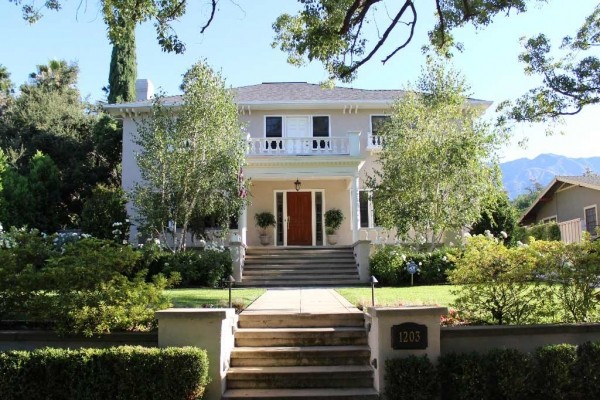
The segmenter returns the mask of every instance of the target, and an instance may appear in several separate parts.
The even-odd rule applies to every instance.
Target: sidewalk
[[[333,289],[312,288],[308,289],[269,289],[242,312],[248,314],[296,314],[300,313],[304,314],[363,313],[355,307]]]

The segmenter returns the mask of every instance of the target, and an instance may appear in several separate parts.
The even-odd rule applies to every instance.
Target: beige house
[[[526,225],[540,223],[557,222],[560,228],[562,240],[568,242],[577,242],[581,240],[581,232],[586,231],[593,235],[597,234],[596,229],[599,225],[598,220],[598,210],[600,203],[600,175],[590,176],[556,176],[519,220],[519,224]]]
[[[253,182],[250,189],[251,203],[238,220],[238,232],[243,243],[255,247],[261,243],[253,220],[256,213],[268,211],[275,215],[277,223],[271,234],[270,243],[274,246],[327,246],[323,213],[333,208],[340,209],[345,217],[338,234],[338,245],[350,245],[361,239],[372,239],[381,232],[375,227],[372,206],[365,184],[366,178],[372,173],[381,144],[376,127],[389,117],[391,104],[404,93],[399,90],[368,90],[338,87],[324,89],[319,85],[300,82],[268,83],[233,88],[240,118],[247,128],[244,137],[248,144],[247,159],[244,176]],[[153,90],[150,81],[140,80],[138,84],[138,102],[105,106],[109,112],[123,118],[123,187],[128,192],[141,177],[134,155],[136,150],[132,139],[136,129],[135,119],[150,109]],[[472,104],[487,108],[491,103],[479,100],[471,100]],[[176,105],[182,98],[175,96],[165,100]]]

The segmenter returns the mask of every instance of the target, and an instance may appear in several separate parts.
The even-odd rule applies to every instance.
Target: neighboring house
[[[238,221],[239,233],[244,243],[253,246],[260,245],[259,236],[254,224],[254,214],[270,210],[276,217],[277,223],[272,236],[272,244],[276,246],[326,246],[324,214],[328,209],[337,208],[343,212],[345,218],[338,232],[338,244],[347,245],[369,237],[369,230],[375,230],[372,205],[365,184],[366,177],[371,174],[376,164],[376,154],[381,148],[381,141],[376,128],[389,117],[391,104],[404,93],[400,90],[367,90],[337,87],[326,90],[319,85],[300,82],[269,83],[233,88],[240,118],[246,125],[248,145],[247,162],[243,177],[252,179],[250,204]],[[153,92],[150,81],[139,80],[137,102],[105,106],[107,111],[123,119],[123,145],[122,184],[128,192],[141,177],[134,155],[136,150],[132,139],[136,129],[135,119],[150,109]],[[491,103],[479,100],[471,100],[472,104],[487,108]],[[182,98],[176,96],[165,99],[167,103],[177,104]]]
[[[596,236],[596,228],[600,225],[598,221],[598,210],[600,203],[600,176],[596,175],[588,176],[556,176],[519,220],[519,224],[526,225],[540,223],[557,222],[561,230],[562,240],[569,243],[580,241],[582,230]]]

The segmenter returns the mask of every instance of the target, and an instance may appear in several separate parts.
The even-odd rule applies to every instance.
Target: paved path
[[[279,314],[286,313],[295,314],[300,313],[317,314],[340,313],[363,313],[355,307],[333,289],[312,288],[304,289],[269,289],[242,312],[245,313],[268,314],[266,313]]]

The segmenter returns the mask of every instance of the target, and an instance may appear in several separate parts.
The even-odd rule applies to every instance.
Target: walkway
[[[242,312],[248,314],[296,314],[300,313],[305,314],[328,314],[351,313],[363,313],[332,289],[312,288],[304,288],[300,289],[269,289]]]

